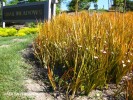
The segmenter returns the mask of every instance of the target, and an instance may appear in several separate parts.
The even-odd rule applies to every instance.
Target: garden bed
[[[49,81],[53,90],[55,91],[59,91],[64,94],[64,91],[67,99],[73,99],[77,95],[88,95],[94,90],[101,90],[104,96],[112,94],[116,87],[111,88],[111,92],[107,89],[110,88],[112,84],[117,84],[119,89],[122,78],[129,74],[126,73],[132,73],[133,57],[133,36],[132,32],[133,30],[132,23],[130,19],[133,19],[133,12],[127,13],[96,13],[90,14],[85,12],[81,12],[72,16],[67,14],[63,14],[55,18],[49,22],[47,22],[43,25],[40,25],[38,37],[36,38],[34,46],[34,52],[36,57],[39,61],[42,66],[47,69],[47,73]],[[124,87],[121,91],[125,91],[132,97],[128,90]],[[119,92],[120,99],[122,95],[121,96]]]

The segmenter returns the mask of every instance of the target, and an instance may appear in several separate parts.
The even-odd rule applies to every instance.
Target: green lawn
[[[30,44],[33,40],[34,35],[27,35],[29,36],[19,37],[0,37],[0,100],[9,100],[9,98],[5,93],[10,92],[20,92],[24,91],[24,88],[22,84],[23,83],[23,79],[26,77],[27,73],[27,71],[30,67],[31,66],[25,63],[23,58],[22,57],[21,51],[26,48],[28,44]],[[22,98],[17,96],[18,97],[13,96],[11,98],[10,96],[10,100],[17,100],[21,98],[21,100],[22,100]],[[23,99],[25,99],[24,97]],[[19,41],[20,40],[22,41]]]

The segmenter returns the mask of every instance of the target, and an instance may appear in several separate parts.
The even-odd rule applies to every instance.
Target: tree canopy
[[[68,4],[68,8],[70,11],[75,11],[78,8],[78,9],[86,9],[89,8],[90,4],[89,4],[90,2],[97,2],[98,0],[73,0]],[[76,6],[76,5],[78,5]],[[78,7],[76,8],[76,7]]]
[[[124,11],[125,10],[133,10],[133,0],[113,0],[114,4],[112,5],[116,8],[118,8],[122,7]]]
[[[133,1],[129,0],[127,0],[126,5],[127,9],[128,9],[133,11]]]
[[[122,3],[124,3],[124,0],[112,0],[114,1],[114,5],[117,6],[121,4]]]

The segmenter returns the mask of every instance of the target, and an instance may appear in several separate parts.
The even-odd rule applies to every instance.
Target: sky
[[[102,9],[104,6],[104,9],[108,9],[108,0],[98,0],[98,4],[97,2],[98,6],[98,9]],[[67,10],[67,6],[66,5],[72,0],[66,0],[65,2],[61,4],[61,9],[63,10]],[[92,2],[91,5],[90,9],[93,9],[94,8],[94,4]],[[111,0],[109,0],[109,1],[110,1]]]

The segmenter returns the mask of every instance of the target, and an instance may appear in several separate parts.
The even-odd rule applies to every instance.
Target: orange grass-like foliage
[[[54,78],[57,86],[53,85],[54,89],[58,87],[62,90],[66,90],[67,94],[72,93],[72,99],[77,91],[82,91],[86,94],[90,94],[89,93],[93,88],[105,86],[104,85],[109,82],[113,82],[118,84],[123,76],[130,70],[133,64],[133,13],[131,12],[122,14],[118,13],[98,13],[88,14],[87,12],[83,12],[76,15],[63,14],[56,17],[50,21],[40,25],[40,31],[35,41],[35,54],[36,56],[44,66],[49,68],[51,75],[52,82]]]
[[[126,94],[126,100],[133,100],[133,76],[131,80],[127,80],[126,83],[126,92],[127,96]]]

